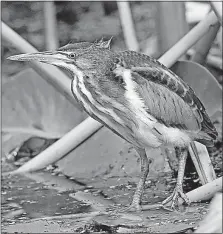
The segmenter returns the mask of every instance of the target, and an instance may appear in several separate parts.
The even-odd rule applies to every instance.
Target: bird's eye
[[[117,64],[120,64],[121,62],[122,61],[118,58],[115,58],[115,61],[113,61]]]
[[[73,59],[77,56],[73,53],[72,53],[67,56],[72,59]]]

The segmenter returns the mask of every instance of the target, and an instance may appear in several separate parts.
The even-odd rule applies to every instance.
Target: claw
[[[183,191],[182,186],[177,186],[174,190],[172,194],[162,202],[163,207],[164,206],[168,204],[170,201],[171,203],[171,207],[170,205],[171,210],[176,210],[176,207],[179,206],[178,201],[179,197],[181,197],[188,206],[190,203],[190,201],[186,194],[183,193]]]

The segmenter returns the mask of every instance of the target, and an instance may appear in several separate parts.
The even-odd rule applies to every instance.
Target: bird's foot
[[[170,208],[172,210],[176,210],[179,205],[178,203],[178,199],[181,198],[182,198],[184,202],[188,205],[190,204],[190,201],[186,194],[183,193],[183,189],[182,186],[176,186],[176,187],[171,195],[162,202],[163,208],[169,209],[169,208],[165,206],[169,203],[171,203]]]

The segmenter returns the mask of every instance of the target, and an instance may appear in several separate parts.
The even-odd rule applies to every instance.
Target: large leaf
[[[174,72],[190,85],[204,105],[206,109],[208,114],[215,125],[219,133],[220,138],[221,137],[222,131],[222,89],[214,76],[204,67],[196,63],[189,61],[177,61],[170,69]]]
[[[3,84],[2,91],[2,108],[3,112],[2,117],[2,131],[3,149],[4,153],[8,153],[12,149],[20,144],[32,136],[38,136],[46,138],[60,138],[66,133],[82,121],[86,115],[69,102],[65,97],[56,90],[36,73],[36,72],[31,69],[27,69],[19,73]]]

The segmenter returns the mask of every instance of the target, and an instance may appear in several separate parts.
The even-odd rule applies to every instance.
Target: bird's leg
[[[178,155],[179,159],[178,173],[177,182],[174,190],[172,194],[166,199],[162,202],[162,205],[165,205],[171,201],[172,201],[171,205],[171,209],[175,209],[176,205],[177,202],[178,204],[178,198],[180,197],[188,204],[190,203],[189,199],[183,192],[183,186],[182,188],[184,174],[185,170],[186,161],[188,152],[186,148],[176,148],[176,154]]]
[[[139,182],[138,182],[136,190],[134,194],[132,202],[130,206],[127,210],[132,211],[136,210],[139,211],[141,210],[141,208],[140,204],[142,196],[144,189],[145,182],[149,171],[149,161],[147,157],[145,149],[142,149],[136,148],[136,150],[138,153],[140,157],[141,161],[141,173]]]

